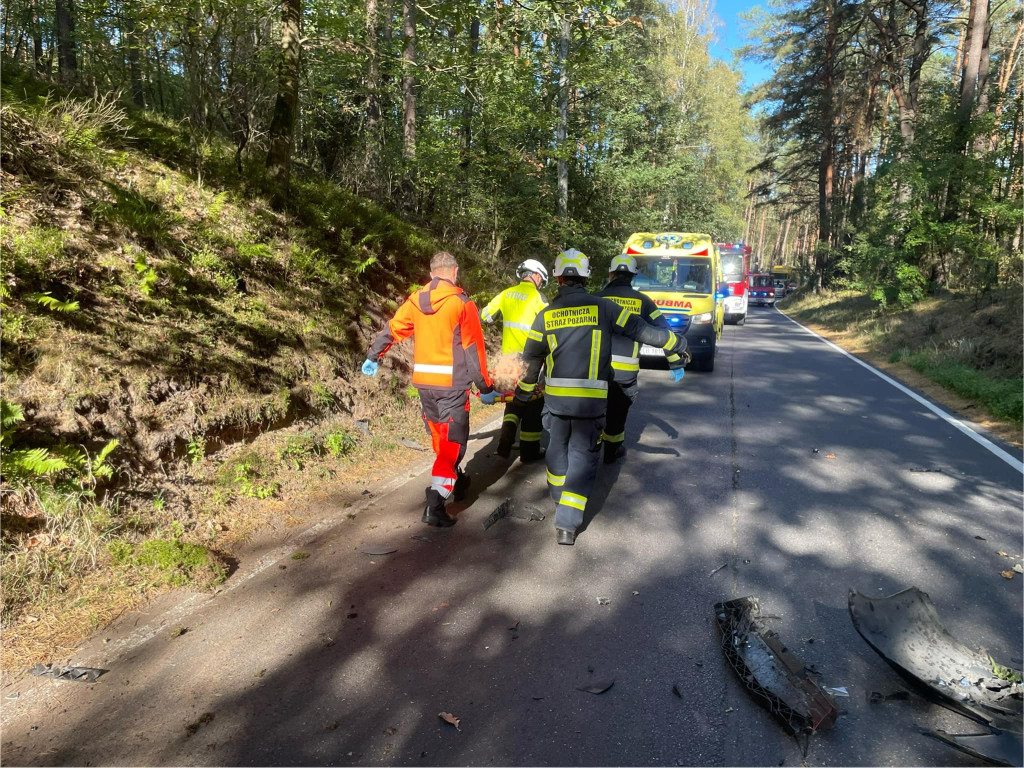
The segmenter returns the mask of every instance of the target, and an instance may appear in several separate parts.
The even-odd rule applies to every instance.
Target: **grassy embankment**
[[[430,234],[311,174],[296,173],[287,211],[274,210],[259,193],[260,162],[238,172],[229,146],[214,139],[198,158],[183,127],[152,114],[52,94],[37,82],[12,78],[5,69],[2,96],[2,394],[3,398],[2,603],[5,670],[67,658],[80,640],[121,612],[170,586],[209,587],[224,579],[237,546],[264,524],[298,525],[311,501],[330,499],[340,505],[422,453],[398,444],[402,436],[425,442],[414,391],[407,386],[408,350],[391,358],[374,381],[357,374],[367,340],[408,291],[423,278],[427,259],[440,245]],[[472,292],[493,288],[500,267],[473,254],[460,253],[462,279]]]
[[[866,295],[853,291],[819,294],[800,294],[779,304],[787,314],[849,350],[897,376],[1016,445],[1021,445],[1021,430],[1024,417],[1024,380],[1022,376],[1022,295],[1019,287],[977,298],[953,293],[940,294],[902,311],[883,311]]]

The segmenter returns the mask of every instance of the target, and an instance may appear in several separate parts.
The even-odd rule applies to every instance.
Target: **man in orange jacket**
[[[361,372],[372,377],[378,370],[378,362],[394,343],[414,336],[414,363],[412,381],[420,396],[424,421],[431,439],[436,458],[432,470],[431,485],[427,488],[423,522],[438,527],[453,526],[457,520],[445,511],[445,501],[451,496],[460,501],[469,485],[469,479],[459,467],[467,447],[469,431],[469,385],[475,383],[485,404],[493,404],[497,397],[487,371],[485,344],[476,306],[457,284],[458,265],[454,257],[446,252],[437,252],[431,259],[429,284],[411,295],[371,344]]]

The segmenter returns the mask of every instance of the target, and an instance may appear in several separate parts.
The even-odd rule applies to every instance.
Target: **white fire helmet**
[[[628,254],[623,254],[615,257],[611,262],[609,269],[609,273],[629,273],[634,275],[638,273],[638,265],[635,257]]]
[[[548,272],[545,266],[539,261],[535,259],[527,259],[518,265],[516,272],[517,278],[521,280],[525,279],[530,273],[535,273],[541,276],[541,287],[545,286],[548,281]]]
[[[589,277],[590,273],[589,259],[586,255],[574,248],[571,248],[559,254],[555,261],[554,274],[557,277],[566,276]]]

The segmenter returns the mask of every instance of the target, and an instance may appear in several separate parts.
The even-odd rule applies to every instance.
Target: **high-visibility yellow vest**
[[[502,354],[519,353],[523,351],[528,335],[537,314],[549,303],[530,279],[524,281],[499,293],[481,310],[481,319],[485,322],[493,322],[497,314],[501,314],[503,323],[502,346]]]

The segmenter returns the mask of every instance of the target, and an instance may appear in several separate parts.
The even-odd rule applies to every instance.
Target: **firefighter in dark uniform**
[[[638,396],[638,377],[640,365],[639,343],[623,335],[619,335],[612,339],[611,362],[614,378],[609,387],[606,422],[602,437],[604,445],[604,462],[609,464],[625,456],[626,451],[624,446],[625,428],[629,410]],[[686,326],[672,329],[652,299],[631,287],[638,270],[635,256],[624,254],[613,258],[609,270],[610,281],[597,295],[607,298],[633,314],[637,314],[647,323],[656,327],[669,329],[681,335],[685,334]],[[681,355],[671,352],[666,355],[674,381],[680,381],[684,375],[684,367],[672,367],[680,361]]]
[[[539,313],[529,333],[523,354],[525,369],[516,391],[516,398],[523,402],[528,401],[536,387],[541,368],[545,366],[545,391],[544,424],[551,436],[546,455],[548,490],[556,503],[555,523],[558,544],[574,545],[577,528],[582,524],[587,501],[596,477],[609,385],[612,380],[611,347],[613,337],[619,334],[680,356],[686,346],[685,339],[667,330],[653,327],[634,314],[603,298],[586,293],[585,286],[590,271],[588,258],[576,249],[570,249],[557,257],[554,272],[560,287],[555,299]],[[673,367],[682,367],[680,359]]]
[[[369,349],[361,370],[364,375],[373,376],[378,372],[379,361],[395,342],[414,336],[414,360],[412,384],[418,390],[424,422],[436,457],[431,474],[431,485],[427,488],[423,522],[436,528],[455,525],[456,519],[445,510],[445,502],[451,496],[460,501],[468,487],[470,478],[459,468],[467,447],[469,432],[469,386],[475,383],[485,404],[494,404],[497,396],[488,374],[484,341],[476,306],[457,283],[458,266],[454,257],[446,252],[437,252],[430,261],[431,282],[411,295],[377,336]]]

